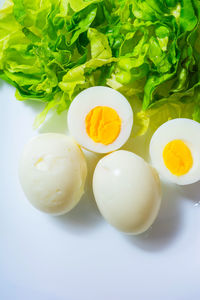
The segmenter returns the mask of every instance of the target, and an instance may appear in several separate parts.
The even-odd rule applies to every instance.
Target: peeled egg
[[[87,167],[85,159],[82,152],[76,143],[69,137],[63,134],[51,133],[41,134],[31,139],[25,147],[19,165],[19,176],[22,187],[26,196],[34,207],[44,212],[56,215],[63,214],[71,210],[79,201],[84,191],[84,186],[87,173]]]
[[[68,113],[68,125],[70,133],[81,146],[91,151],[101,153],[105,153],[113,151],[121,147],[126,142],[130,135],[133,123],[133,113],[130,104],[122,94],[108,87],[96,86],[87,89],[81,92],[73,101],[70,106]]]
[[[158,172],[165,180],[181,185],[191,184],[200,180],[200,125],[199,123],[189,119],[180,118],[178,119],[174,119],[167,122],[162,125],[157,129],[152,138],[150,144],[150,156],[152,165],[156,168]]]
[[[159,211],[161,200],[161,191],[159,178],[155,170],[140,157],[129,151],[119,150],[108,155],[101,159],[98,163],[95,170],[93,180],[93,191],[97,205],[101,213],[108,222],[119,230],[126,233],[133,234],[138,234],[147,230],[153,223]]]

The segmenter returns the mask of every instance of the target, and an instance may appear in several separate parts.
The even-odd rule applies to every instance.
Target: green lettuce
[[[150,127],[154,129],[170,118],[181,117],[188,117],[200,122],[200,24],[200,0],[47,0],[43,1],[17,0],[7,0],[0,12],[0,77],[16,88],[16,97],[20,100],[32,99],[47,103],[44,110],[36,119],[34,126],[38,126],[44,121],[49,110],[56,109],[59,113],[68,108],[71,102],[80,91],[91,86],[100,85],[106,85],[118,90],[125,95],[132,104],[133,108],[137,106],[135,118],[135,123],[138,127],[138,134],[142,134]]]

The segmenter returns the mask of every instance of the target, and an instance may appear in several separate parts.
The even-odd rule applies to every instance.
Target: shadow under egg
[[[180,195],[186,199],[191,200],[195,205],[199,206],[200,204],[200,181],[193,184],[182,186],[178,186],[178,188]]]
[[[181,200],[177,186],[164,183],[162,183],[163,198],[161,203],[161,207],[157,218],[153,224],[145,233],[135,236],[126,236],[126,239],[131,243],[145,251],[152,252],[161,251],[166,248],[170,247],[171,243],[175,240],[181,230],[182,226],[181,207]]]

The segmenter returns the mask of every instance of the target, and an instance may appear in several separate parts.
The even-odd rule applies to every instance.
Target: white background
[[[119,233],[105,222],[100,215],[97,209],[92,195],[91,184],[92,173],[99,156],[93,154],[88,156],[89,176],[87,182],[85,195],[77,207],[67,215],[59,217],[52,217],[41,213],[36,210],[27,202],[19,184],[17,170],[19,157],[25,143],[38,132],[33,131],[32,126],[36,114],[41,111],[43,105],[29,101],[25,103],[17,101],[14,96],[14,89],[0,81],[0,239],[0,300],[123,300],[177,300],[200,299],[200,183],[186,187],[181,187],[163,185],[163,202],[158,218],[150,230],[144,234],[136,237],[128,236]],[[52,114],[45,124],[41,127],[40,132],[66,132],[66,112],[59,116]],[[141,154],[147,149],[148,140],[138,138],[130,141],[125,147]]]

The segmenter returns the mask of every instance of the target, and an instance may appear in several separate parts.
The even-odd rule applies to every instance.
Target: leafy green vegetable
[[[140,110],[136,115],[135,122],[139,127],[138,134],[142,134],[150,127],[155,128],[170,118],[183,117],[192,118],[200,122],[200,0],[47,0],[43,1],[37,0],[7,0],[4,6],[0,11],[0,77],[17,88],[16,97],[20,100],[33,99],[42,101],[46,103],[45,109],[36,119],[35,125],[38,126],[44,121],[49,109],[57,109],[58,113],[68,108],[71,101],[81,90],[94,85],[106,85],[118,90],[124,94],[134,106],[139,104]]]

